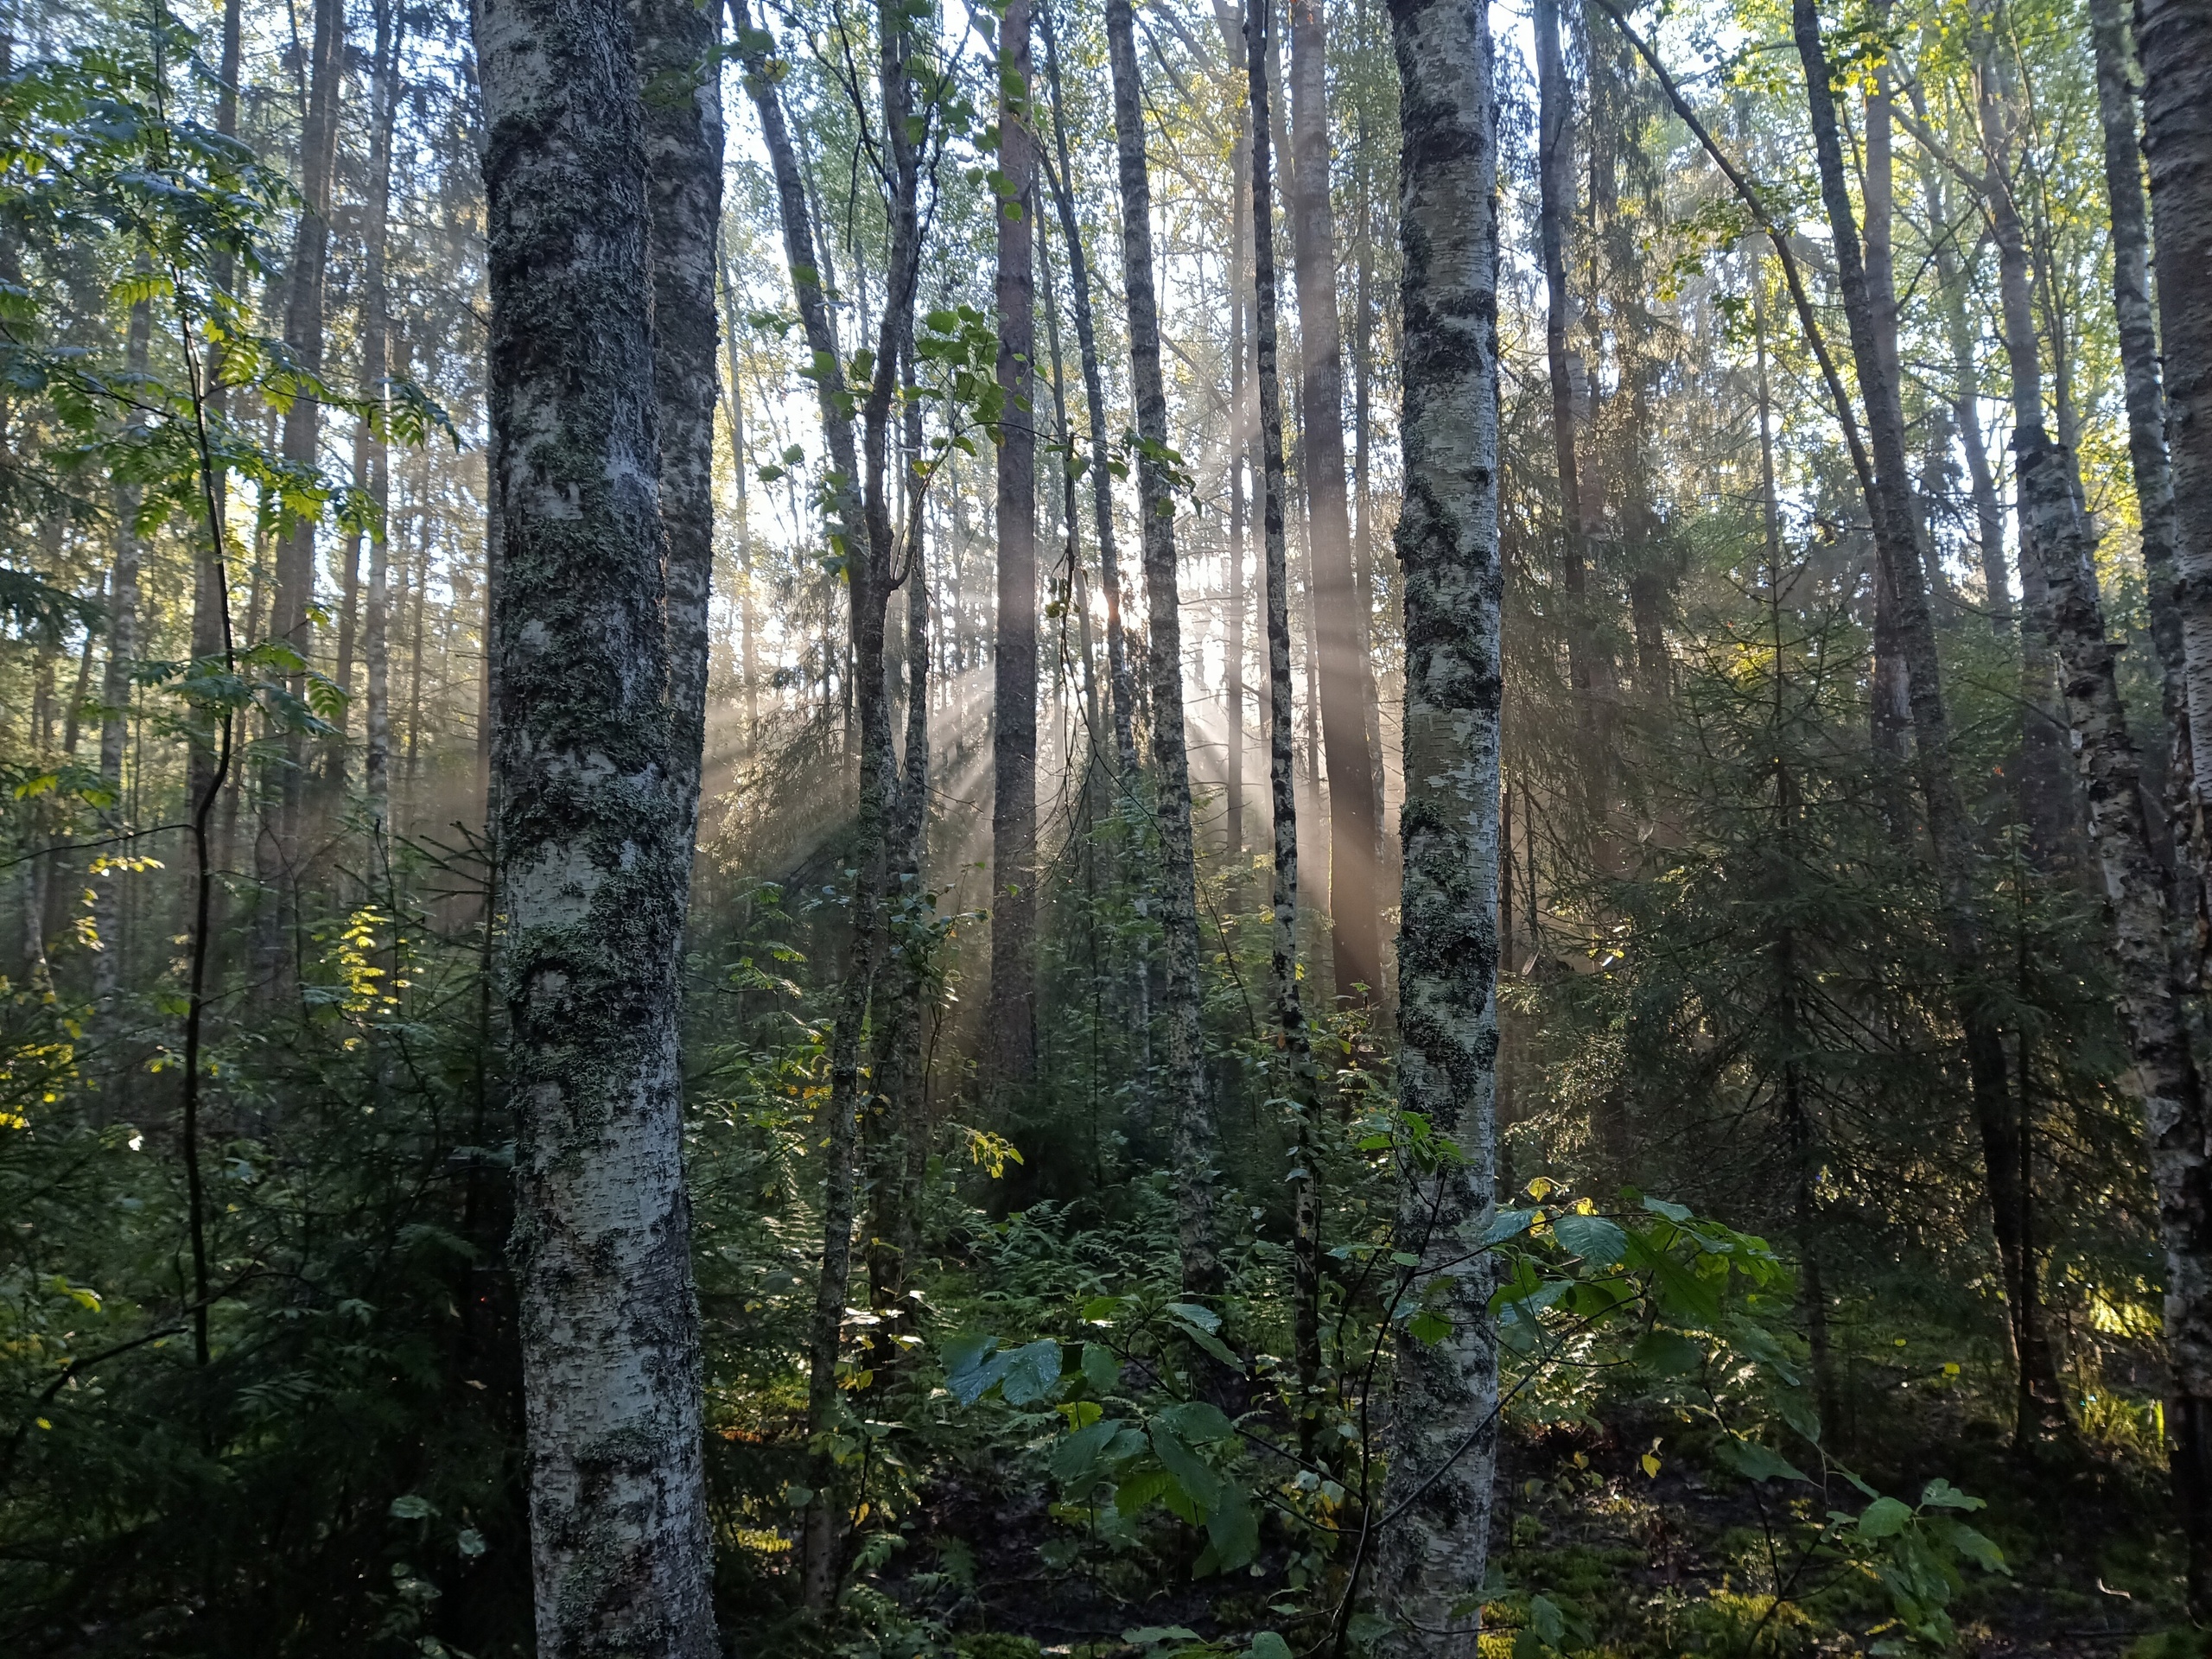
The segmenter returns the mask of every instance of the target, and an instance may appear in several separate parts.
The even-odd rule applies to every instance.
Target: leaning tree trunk
[[[2186,665],[2190,729],[2212,730],[2212,286],[2203,276],[2212,267],[2212,13],[2197,0],[2142,0],[2139,14],[2144,77],[2144,149],[2149,162],[2175,518],[2177,591]],[[2212,1174],[2202,1122],[2152,1124],[2153,1172],[2167,1264],[2165,1332],[2171,1369],[2169,1411],[2173,1484],[2183,1516],[2191,1608],[2199,1619],[2212,1615]],[[2202,847],[2208,803],[2212,803],[2212,768],[2198,768],[2191,779],[2190,835]]]
[[[658,485],[647,171],[626,12],[619,1],[488,0],[477,15],[476,41],[489,130],[485,158],[493,315],[489,362],[503,556],[493,632],[499,686],[495,770],[507,937],[503,967],[519,1132],[514,1261],[520,1293],[538,1654],[549,1658],[622,1652],[708,1657],[717,1653],[702,1440],[702,1368],[683,1177],[677,1040],[691,804],[676,740]]]
[[[2090,8],[2113,256],[2114,308],[2122,363],[2131,462],[2139,507],[2140,543],[2152,639],[2159,665],[2166,750],[2166,795],[2173,845],[2174,879],[2171,897],[2177,928],[2192,930],[2202,907],[2202,845],[2190,834],[2187,809],[2194,766],[2181,619],[2175,596],[2176,531],[2172,480],[2166,447],[2164,398],[2148,279],[2149,232],[2132,72],[2133,46],[2129,20],[2120,0],[2092,0]]]
[[[1320,716],[1330,806],[1330,911],[1334,949],[1333,977],[1337,996],[1372,998],[1381,987],[1381,941],[1376,854],[1380,835],[1380,806],[1366,740],[1363,699],[1370,632],[1353,569],[1343,420],[1343,366],[1326,102],[1325,29],[1323,0],[1290,0],[1292,86],[1291,128],[1297,155],[1291,210],[1301,349],[1305,482],[1308,505],[1308,539],[1317,618]]]
[[[988,1077],[1001,1090],[1020,1092],[1033,1080],[1037,1057],[1035,1017],[1037,672],[1036,529],[1033,221],[1025,205],[1031,200],[1034,160],[1029,94],[1031,57],[1029,0],[1008,0],[1001,24],[998,170],[1002,176],[995,206],[996,237],[997,379],[1007,403],[996,443],[997,614],[994,672],[991,948],[988,1008]]]
[[[1488,1306],[1492,1275],[1478,1243],[1493,1204],[1502,570],[1497,527],[1497,417],[1496,145],[1491,44],[1483,10],[1447,0],[1390,0],[1401,92],[1404,502],[1395,537],[1404,575],[1406,695],[1403,732],[1402,916],[1398,948],[1401,1104],[1457,1147],[1459,1159],[1403,1171],[1397,1243],[1419,1259],[1402,1286],[1401,1301],[1438,1307],[1452,1329],[1433,1345],[1400,1334],[1380,1592],[1395,1625],[1384,1647],[1393,1656],[1460,1656],[1474,1651],[1485,1573],[1498,1403],[1496,1345]]]
[[[1148,612],[1148,674],[1160,867],[1160,918],[1166,969],[1166,1077],[1173,1096],[1173,1154],[1177,1172],[1182,1281],[1186,1294],[1217,1293],[1224,1282],[1214,1211],[1217,1148],[1203,1049],[1191,796],[1185,726],[1173,500],[1151,232],[1149,187],[1131,0],[1107,0],[1105,16],[1113,89],[1122,226],[1123,264],[1138,454],[1136,466]]]
[[[1294,1270],[1295,1294],[1294,1358],[1299,1392],[1297,1423],[1300,1446],[1311,1453],[1318,1411],[1317,1389],[1321,1358],[1319,1299],[1319,1192],[1310,1130],[1317,1098],[1310,1045],[1298,986],[1296,942],[1298,877],[1296,804],[1285,517],[1285,468],[1278,354],[1277,283],[1273,238],[1267,35],[1271,21],[1268,0],[1250,0],[1246,24],[1248,73],[1252,121],[1250,195],[1253,207],[1254,307],[1262,488],[1262,558],[1268,706],[1268,721],[1273,849],[1270,942],[1272,998],[1295,1123]]]

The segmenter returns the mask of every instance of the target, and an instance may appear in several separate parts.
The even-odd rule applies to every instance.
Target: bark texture
[[[1401,94],[1404,504],[1395,536],[1403,574],[1406,648],[1402,914],[1398,949],[1401,1103],[1458,1150],[1435,1167],[1403,1170],[1398,1247],[1420,1257],[1406,1281],[1401,1310],[1425,1302],[1451,1319],[1452,1332],[1431,1345],[1400,1332],[1379,1591],[1395,1627],[1385,1647],[1393,1656],[1462,1656],[1474,1649],[1485,1569],[1496,1448],[1497,1351],[1487,1303],[1493,1277],[1478,1241],[1493,1206],[1497,1011],[1501,564],[1497,536],[1496,118],[1491,44],[1483,10],[1444,0],[1390,0]]]
[[[370,194],[363,232],[365,245],[362,340],[364,391],[389,402],[391,358],[387,251],[393,134],[400,90],[396,67],[404,21],[404,10],[391,0],[382,0],[378,9],[378,39],[372,100],[374,125],[370,167]],[[370,563],[362,640],[366,679],[365,779],[372,824],[380,836],[388,827],[391,740],[389,665],[390,555],[388,512],[390,493],[389,446],[385,435],[366,423],[362,448],[364,484],[377,511],[371,529]],[[350,672],[341,680],[350,690]]]
[[[2149,229],[2137,118],[2132,29],[2121,0],[2092,0],[2090,10],[2113,248],[2114,308],[2123,369],[2124,396],[2152,639],[2158,661],[2166,743],[2166,798],[2175,849],[2171,899],[2181,940],[2190,937],[2202,908],[2201,841],[2193,834],[2188,810],[2194,766],[2181,618],[2175,593],[2176,531],[2171,473],[2166,448],[2165,404],[2149,283]]]
[[[1172,1103],[1183,1288],[1201,1296],[1219,1291],[1223,1279],[1214,1212],[1217,1147],[1203,1052],[1191,793],[1185,725],[1173,499],[1168,466],[1166,410],[1154,273],[1149,186],[1131,0],[1107,0],[1105,13],[1117,141],[1124,272],[1138,454],[1136,469],[1148,613],[1148,683],[1160,856],[1160,909],[1165,962],[1166,1074]]]
[[[1316,613],[1321,736],[1327,772],[1330,828],[1329,908],[1332,928],[1335,990],[1339,998],[1372,995],[1381,988],[1381,932],[1376,885],[1380,813],[1363,715],[1364,671],[1369,650],[1368,626],[1353,569],[1343,416],[1343,356],[1337,289],[1337,250],[1326,104],[1325,24],[1323,0],[1290,0],[1292,95],[1290,118],[1297,162],[1287,205],[1293,230],[1300,325],[1305,478]]]
[[[538,1653],[543,1656],[715,1656],[711,1549],[703,1486],[700,1350],[682,1163],[677,1021],[691,807],[674,744],[648,274],[648,179],[627,14],[619,0],[483,0],[475,30],[489,131],[485,158],[493,315],[489,361],[503,556],[493,625],[499,699],[495,767],[508,934],[502,968],[519,1125],[514,1259],[520,1292]]]
[[[1000,26],[999,173],[1003,176],[995,213],[997,242],[998,381],[1007,402],[996,441],[997,596],[993,739],[991,956],[987,1024],[990,1033],[989,1077],[1001,1089],[1020,1090],[1033,1079],[1036,1064],[1035,950],[1037,865],[1037,606],[1033,221],[1025,204],[1031,200],[1034,160],[1029,94],[1031,59],[1029,0],[1008,0]]]
[[[659,442],[660,509],[667,550],[667,608],[676,763],[687,776],[695,820],[702,750],[709,643],[709,613],[714,551],[713,460],[718,331],[715,286],[722,179],[723,125],[719,88],[719,10],[685,0],[630,0],[635,71],[643,115],[647,175],[655,388]]]
[[[2204,280],[2212,265],[2212,12],[2198,0],[2143,0],[2138,14],[2144,82],[2144,142],[2153,219],[2176,531],[2177,605],[2182,626],[2190,730],[2212,729],[2212,284]],[[2212,1181],[2203,1124],[2177,1122],[2149,1124],[2168,1276],[2164,1326],[2172,1373],[2168,1416],[2173,1483],[2183,1518],[2191,1608],[2200,1619],[2212,1614]],[[2211,779],[2199,768],[2191,780],[2190,820],[2200,845]],[[2202,932],[2192,944],[2191,969],[2202,963]]]

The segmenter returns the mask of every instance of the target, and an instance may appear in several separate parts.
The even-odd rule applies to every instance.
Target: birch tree
[[[672,681],[653,358],[650,176],[627,13],[616,0],[562,7],[537,0],[486,0],[475,23],[488,133],[485,154],[493,313],[489,359],[503,560],[493,622],[499,702],[494,762],[508,930],[502,964],[518,1123],[517,1216],[512,1252],[519,1290],[538,1653],[544,1655],[716,1655],[702,1447],[701,1359],[683,1165],[676,1021],[696,773],[685,769]]]
[[[1486,13],[1448,0],[1390,0],[1401,98],[1404,502],[1395,537],[1403,573],[1406,642],[1402,920],[1398,945],[1401,1109],[1425,1120],[1436,1140],[1429,1150],[1403,1147],[1397,1246],[1418,1259],[1402,1283],[1399,1311],[1431,1307],[1451,1328],[1432,1344],[1400,1328],[1378,1590],[1395,1625],[1385,1649],[1407,1659],[1471,1652],[1479,1626],[1497,1444],[1497,1354],[1488,1305],[1491,1278],[1478,1243],[1493,1206],[1497,939],[1501,563],[1497,537],[1497,416],[1496,113]]]

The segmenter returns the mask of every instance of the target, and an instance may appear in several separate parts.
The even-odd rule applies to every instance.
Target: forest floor
[[[1886,1599],[1864,1569],[1808,1554],[1803,1546],[1830,1505],[1855,1509],[1862,1501],[1839,1479],[1830,1491],[1752,1484],[1669,1455],[1649,1474],[1646,1452],[1664,1444],[1664,1421],[1624,1417],[1604,1427],[1514,1437],[1502,1459],[1492,1524],[1493,1557],[1515,1590],[1548,1596],[1577,1622],[1570,1649],[1631,1659],[1815,1659],[1815,1656],[1920,1651],[1896,1640]],[[1907,1491],[1941,1473],[1989,1503],[1974,1521],[2005,1550],[2009,1578],[1967,1571],[1952,1605],[1960,1650],[1988,1659],[2048,1655],[2101,1659],[2202,1659],[2202,1642],[2180,1634],[2177,1563],[2165,1544],[2164,1482],[2136,1459],[2070,1444],[2023,1465],[1985,1419],[1914,1421],[1909,1449],[1885,1448],[1874,1477],[1885,1491]],[[963,1476],[931,1493],[940,1571],[949,1563],[974,1587],[956,1618],[959,1650],[969,1659],[1026,1659],[1033,1654],[1105,1659],[1173,1655],[1192,1636],[1218,1638],[1233,1652],[1240,1632],[1276,1627],[1303,1653],[1321,1633],[1289,1605],[1281,1552],[1264,1554],[1250,1576],[1192,1581],[1154,1555],[1081,1547],[1044,1501]],[[1484,1659],[1512,1659],[1510,1630],[1484,1637]]]

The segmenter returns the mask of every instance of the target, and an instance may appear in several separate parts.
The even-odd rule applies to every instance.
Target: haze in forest
[[[2050,1653],[2190,1659],[2212,1617],[2212,1110],[2206,1099],[2207,810],[2191,736],[2212,715],[2212,14],[2200,0],[1211,0],[14,1],[0,52],[0,1652],[44,1655],[1549,1659]]]

